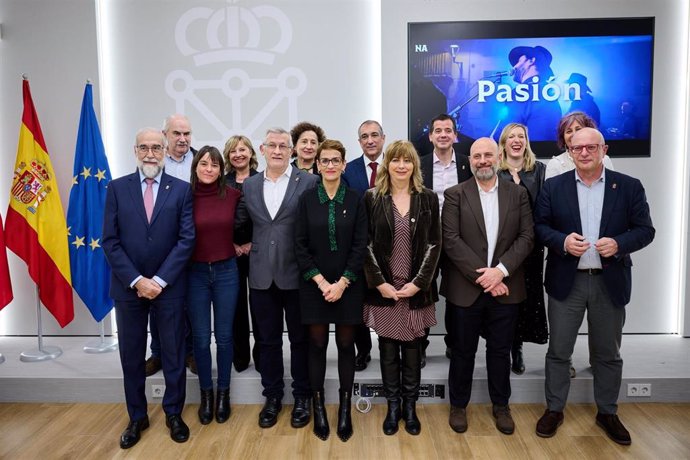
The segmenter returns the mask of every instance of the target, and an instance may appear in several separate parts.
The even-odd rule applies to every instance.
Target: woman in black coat
[[[368,248],[365,263],[365,272],[368,288],[364,311],[364,322],[378,333],[382,379],[385,395],[388,401],[388,411],[383,424],[383,431],[387,436],[396,433],[400,419],[404,419],[406,432],[415,435],[420,434],[421,426],[416,414],[416,407],[421,375],[421,351],[426,329],[436,324],[434,302],[438,300],[435,288],[434,275],[441,251],[441,235],[438,197],[433,191],[423,187],[419,158],[412,144],[407,141],[396,141],[388,147],[377,176],[376,187],[367,191],[364,198],[369,220]]]
[[[358,194],[341,183],[341,175],[345,168],[346,150],[338,140],[325,140],[317,149],[316,162],[323,181],[317,187],[301,195],[295,240],[295,250],[302,277],[299,292],[302,323],[309,326],[309,374],[313,395],[314,419],[313,431],[321,440],[327,440],[330,431],[324,404],[324,385],[326,365],[326,353],[329,336],[329,324],[335,324],[335,334],[338,351],[338,371],[340,383],[340,405],[338,411],[337,435],[344,442],[352,436],[351,409],[351,395],[354,379],[355,350],[354,341],[356,326],[362,323],[362,306],[364,294],[364,283],[362,269],[367,240],[366,214]]]
[[[548,333],[544,296],[543,281],[544,250],[543,246],[535,242],[532,252],[524,261],[525,279],[527,298],[520,303],[515,335],[511,352],[512,362],[511,368],[514,373],[520,375],[524,373],[525,368],[522,350],[523,341],[541,344],[547,343]],[[513,182],[522,186],[527,190],[532,210],[545,180],[546,166],[537,160],[531,149],[526,125],[511,123],[504,128],[499,139],[499,151],[500,159],[498,176],[501,179]]]

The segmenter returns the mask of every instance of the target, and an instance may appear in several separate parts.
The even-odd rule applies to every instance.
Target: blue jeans
[[[195,359],[197,364],[199,382],[201,390],[213,389],[212,372],[212,364],[210,348],[211,340],[211,305],[213,305],[213,329],[216,342],[218,375],[217,388],[228,389],[230,385],[231,366],[233,361],[233,325],[239,289],[239,275],[235,258],[221,261],[212,263],[194,262],[189,269],[187,304],[187,311],[191,324]]]

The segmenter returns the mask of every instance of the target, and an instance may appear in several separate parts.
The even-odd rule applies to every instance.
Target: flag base
[[[93,354],[112,352],[118,350],[118,343],[117,339],[111,338],[99,338],[88,341],[83,348],[83,352]]]
[[[45,361],[55,359],[62,354],[62,349],[58,347],[52,346],[46,346],[38,349],[34,349],[20,353],[20,360],[23,362],[34,362]]]

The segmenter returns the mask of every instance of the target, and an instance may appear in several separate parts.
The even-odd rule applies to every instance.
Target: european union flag
[[[110,278],[110,269],[101,246],[103,219],[107,185],[112,180],[97,119],[93,107],[92,85],[87,82],[84,94],[77,140],[72,183],[67,218],[71,272],[74,289],[90,311],[96,321],[100,322],[112,309],[113,301],[109,296]]]

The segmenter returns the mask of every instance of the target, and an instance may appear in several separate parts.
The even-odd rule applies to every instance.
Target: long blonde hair
[[[225,162],[225,172],[226,174],[234,172],[235,170],[230,161],[229,156],[230,152],[236,149],[239,143],[241,142],[250,150],[251,154],[249,162],[249,170],[256,170],[258,167],[258,162],[257,155],[250,140],[246,136],[240,135],[234,135],[227,140],[224,147],[223,155]]]
[[[415,148],[411,142],[404,140],[397,140],[390,144],[385,151],[382,165],[378,170],[375,185],[376,193],[382,196],[390,193],[391,189],[390,176],[388,170],[392,160],[398,158],[409,160],[413,163],[413,171],[410,180],[409,188],[419,193],[423,190],[423,182],[420,164],[419,156]]]
[[[531,171],[534,169],[536,161],[536,157],[531,148],[529,140],[528,129],[525,125],[518,123],[509,123],[502,131],[498,142],[500,160],[499,165],[499,170],[507,170],[511,167],[506,162],[507,154],[505,149],[509,134],[514,128],[522,128],[525,134],[525,140],[526,142],[525,151],[523,155],[523,165],[522,169],[525,171]]]

